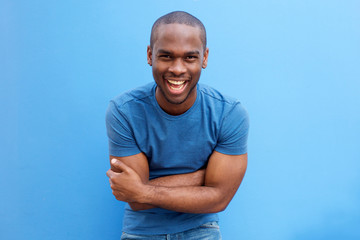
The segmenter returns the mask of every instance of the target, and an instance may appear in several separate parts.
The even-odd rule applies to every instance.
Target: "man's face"
[[[156,98],[160,106],[167,112],[171,114],[181,114],[190,108],[195,101],[196,97],[196,85],[199,80],[202,68],[205,68],[207,64],[208,49],[204,50],[200,36],[200,29],[195,27],[190,26],[183,24],[162,24],[157,28],[153,47],[148,46],[147,56],[149,65],[152,66],[153,76],[157,85],[156,94]]]

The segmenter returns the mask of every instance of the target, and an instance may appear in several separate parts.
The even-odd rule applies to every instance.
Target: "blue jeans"
[[[172,234],[150,235],[137,235],[129,234],[124,232],[121,237],[121,240],[221,240],[220,228],[217,222],[211,222],[202,225],[196,228],[192,229],[182,232]]]

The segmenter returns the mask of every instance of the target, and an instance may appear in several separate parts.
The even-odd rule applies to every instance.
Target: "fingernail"
[[[116,162],[116,159],[112,159],[111,162],[113,164],[117,163]]]

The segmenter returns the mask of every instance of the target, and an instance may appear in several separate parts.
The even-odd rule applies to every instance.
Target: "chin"
[[[180,105],[186,101],[188,99],[186,98],[182,100],[180,100],[174,101],[176,100],[171,100],[168,98],[166,98],[167,102],[174,105]]]

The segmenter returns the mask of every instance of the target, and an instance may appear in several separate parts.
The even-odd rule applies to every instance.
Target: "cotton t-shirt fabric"
[[[201,84],[197,84],[197,97],[192,107],[183,114],[176,116],[170,115],[163,111],[157,102],[155,97],[156,83],[151,83],[124,93],[110,101],[106,116],[106,123],[109,142],[109,151],[110,155],[121,157],[134,155],[143,152],[148,159],[150,179],[177,174],[190,173],[205,167],[211,154],[214,150],[224,154],[235,155],[245,154],[247,150],[247,139],[249,126],[248,113],[239,101],[223,95],[211,87]],[[216,213],[203,214],[180,213],[160,208],[138,211],[134,211],[126,204],[123,223],[123,231],[132,234],[167,234],[185,231],[211,221],[219,221]]]

